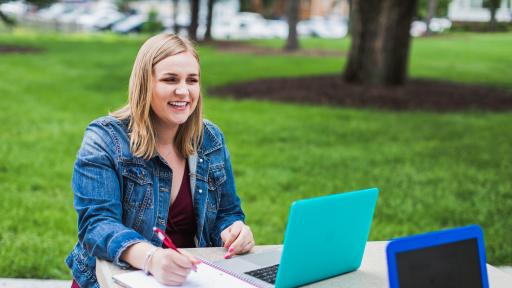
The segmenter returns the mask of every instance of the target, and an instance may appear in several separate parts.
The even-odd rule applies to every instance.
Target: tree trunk
[[[431,34],[430,25],[432,18],[434,18],[436,13],[437,7],[437,0],[429,0],[428,3],[428,9],[426,22],[427,28],[427,34]]]
[[[492,31],[496,31],[497,25],[496,12],[500,5],[501,0],[491,0],[489,1],[490,9],[490,20],[489,24],[491,32]]]
[[[257,13],[262,14],[263,10],[263,5],[262,0],[251,0],[250,3],[252,11]],[[299,0],[294,0],[297,1]]]
[[[410,40],[410,29],[412,18],[416,11],[417,0],[352,0],[351,16],[352,26],[352,42],[348,62],[345,69],[344,77],[347,82],[366,84],[389,85],[399,85],[404,83],[406,79]]]
[[[173,29],[175,34],[179,34],[179,26],[177,22],[178,18],[178,0],[173,0],[173,20]]]
[[[196,41],[197,39],[198,20],[199,14],[199,0],[191,0],[190,3],[191,22],[188,31],[188,35],[190,39]]]
[[[213,14],[213,8],[215,1],[216,0],[208,0],[207,6],[208,10],[207,19],[205,36],[204,40],[208,41],[212,40],[211,34],[211,30]]]
[[[350,35],[353,35],[352,32],[352,0],[347,0],[349,12],[348,19],[348,24],[347,22],[348,27],[347,27],[349,36]]]
[[[10,18],[6,15],[0,10],[0,20],[2,20],[9,29],[16,25],[16,21]]]
[[[298,0],[288,0],[287,19],[288,17],[289,34],[288,32],[287,42],[284,48],[287,51],[294,51],[299,49],[299,46],[296,25],[297,27],[299,8],[300,4]]]

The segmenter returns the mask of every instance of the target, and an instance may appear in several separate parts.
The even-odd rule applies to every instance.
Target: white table
[[[386,247],[387,241],[368,241],[366,247],[361,266],[358,270],[308,285],[303,287],[335,287],[339,288],[348,287],[354,287],[363,288],[376,287],[380,288],[384,287],[388,287],[388,279],[386,257]],[[129,270],[123,270],[114,265],[110,262],[98,259],[97,262],[96,274],[101,287],[106,288],[123,288],[113,282],[112,276],[119,273],[125,273]],[[488,264],[487,265],[489,283],[491,288],[512,288],[512,277],[504,272]],[[185,250],[195,255],[211,261],[216,261],[222,259],[225,253],[224,248],[190,248]],[[251,253],[256,253],[281,246],[282,245],[263,245],[259,246],[255,246]]]

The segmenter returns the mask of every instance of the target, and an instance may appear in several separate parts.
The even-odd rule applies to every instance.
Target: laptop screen
[[[398,274],[399,288],[427,288],[457,287],[474,288],[483,288],[482,282],[477,238],[470,239],[433,246],[421,249],[401,252],[396,254],[396,259]]]

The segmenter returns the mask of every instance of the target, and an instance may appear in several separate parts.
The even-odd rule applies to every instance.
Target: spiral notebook
[[[242,288],[249,287],[253,288],[258,286],[252,283],[251,279],[226,270],[204,259],[200,260],[204,263],[197,265],[197,272],[191,271],[187,279],[180,287],[186,288],[191,287],[195,288],[204,287],[221,288],[238,287]],[[159,288],[174,287],[161,284],[151,275],[146,275],[143,271],[137,270],[138,271],[129,272],[115,275],[112,277],[115,283],[127,288]]]

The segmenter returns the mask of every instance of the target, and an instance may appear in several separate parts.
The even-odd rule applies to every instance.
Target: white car
[[[427,25],[425,22],[421,21],[413,21],[411,24],[410,31],[410,35],[413,37],[418,37],[424,35],[427,31]]]
[[[214,19],[212,26],[212,37],[215,39],[250,39],[273,38],[273,33],[269,29],[266,21],[260,14],[247,12],[242,12],[235,14],[231,17],[225,17],[221,19]]]
[[[55,3],[50,6],[46,8],[40,9],[36,14],[37,18],[46,21],[56,20],[58,16],[63,15],[61,14],[67,13],[73,10],[72,6],[63,3],[57,2],[59,3]]]
[[[14,1],[12,2],[8,2],[0,4],[0,10],[5,14],[14,17],[19,18],[26,14],[29,10],[29,6],[22,1]]]
[[[124,33],[139,32],[141,29],[143,25],[147,20],[147,15],[139,14],[133,14],[135,15],[131,15],[116,23],[112,26],[112,31],[118,33]]]
[[[452,24],[452,23],[449,19],[445,18],[432,18],[429,25],[430,30],[434,32],[442,32],[451,28]]]
[[[338,18],[331,18],[313,17],[312,19],[299,21],[297,25],[297,31],[300,36],[308,36],[324,38],[341,38],[345,36],[348,32],[348,26],[346,20]]]
[[[289,31],[289,27],[287,21],[283,20],[267,20],[267,27],[271,34],[273,38],[287,39]]]

